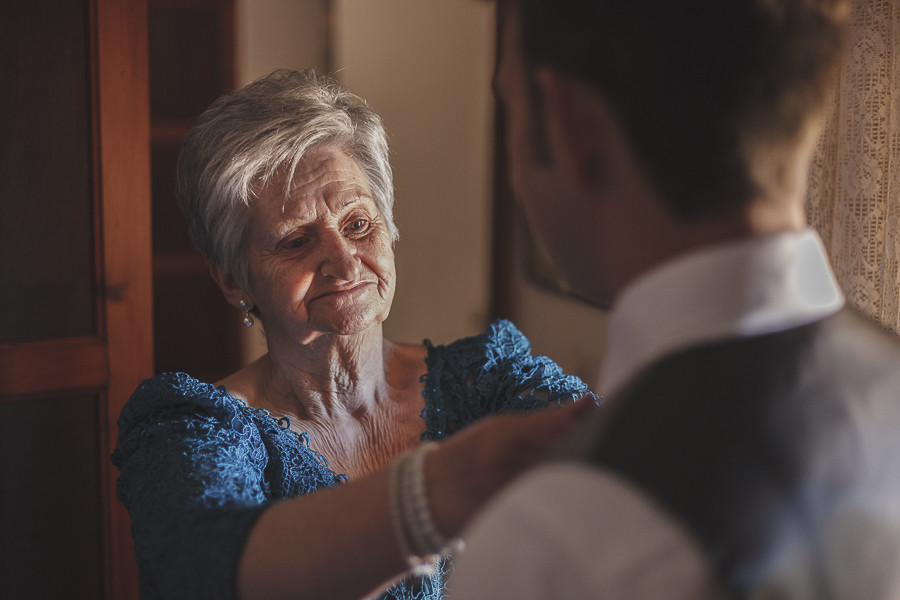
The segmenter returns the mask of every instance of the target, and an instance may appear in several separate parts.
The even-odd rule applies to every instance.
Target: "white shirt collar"
[[[746,337],[779,331],[813,322],[836,312],[844,305],[844,298],[835,280],[820,239],[812,229],[744,240],[694,252],[675,259],[644,275],[627,287],[618,297],[609,319],[606,357],[601,378],[601,392],[607,395],[613,392],[640,369],[665,355],[692,345],[732,337]]]

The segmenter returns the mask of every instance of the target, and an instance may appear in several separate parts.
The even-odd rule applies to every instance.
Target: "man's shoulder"
[[[580,434],[608,446],[635,448],[640,442],[654,448],[670,444],[683,449],[711,444],[720,449],[735,446],[736,450],[774,445],[781,455],[828,450],[836,430],[867,438],[866,443],[881,443],[890,426],[900,426],[900,339],[849,308],[820,321],[774,333],[705,344],[675,353],[649,366],[608,399],[608,413]]]
[[[830,343],[857,357],[859,361],[870,361],[876,365],[890,367],[888,371],[900,374],[900,369],[896,369],[897,362],[900,358],[900,336],[888,330],[855,309],[846,308],[822,323],[823,335],[828,335]]]
[[[718,393],[724,388],[730,389],[730,397],[753,393],[760,402],[769,394],[799,394],[814,390],[819,394],[823,385],[831,390],[826,394],[834,398],[849,392],[844,389],[850,385],[856,394],[887,390],[900,394],[900,368],[900,339],[852,309],[844,309],[829,317],[804,325],[762,335],[714,341],[678,351],[660,359],[636,375],[616,396],[623,398],[649,396],[660,397],[660,388],[666,388],[666,397],[685,395],[696,397],[705,393]],[[840,382],[841,386],[833,387],[833,382]]]

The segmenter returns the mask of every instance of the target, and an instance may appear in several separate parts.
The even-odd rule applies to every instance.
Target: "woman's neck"
[[[270,352],[248,368],[223,382],[232,393],[242,397],[249,405],[267,410],[275,416],[289,416],[292,429],[307,433],[316,451],[324,455],[335,472],[354,477],[371,472],[390,462],[397,453],[418,445],[423,427],[421,412],[424,407],[420,378],[425,371],[425,350],[423,346],[399,345],[383,339],[379,327],[376,335],[351,338],[346,336],[313,344],[288,352],[270,343]]]
[[[292,429],[309,434],[314,448],[326,457],[332,470],[353,477],[370,472],[388,463],[400,452],[418,445],[423,427],[421,413],[424,406],[421,377],[425,372],[425,346],[395,344],[383,338],[379,327],[365,336],[325,336],[308,345],[280,347],[277,340],[269,339],[269,353],[247,367],[218,383],[225,386],[232,395],[245,401],[249,406],[267,410],[275,417],[290,417]]]
[[[270,340],[269,353],[261,358],[255,368],[254,386],[257,403],[273,412],[291,415],[304,421],[324,423],[346,415],[352,415],[372,409],[377,402],[389,394],[386,378],[385,342],[379,325],[354,336],[323,335],[307,345],[279,344],[278,340]]]

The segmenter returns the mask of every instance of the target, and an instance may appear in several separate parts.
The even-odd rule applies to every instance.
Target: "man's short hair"
[[[832,76],[840,58],[850,0],[508,0],[503,8],[517,10],[521,25],[522,50],[528,68],[546,64],[592,85],[601,92],[617,114],[634,151],[672,215],[687,220],[726,212],[741,207],[760,191],[751,173],[751,163],[762,154],[792,149],[825,106]]]

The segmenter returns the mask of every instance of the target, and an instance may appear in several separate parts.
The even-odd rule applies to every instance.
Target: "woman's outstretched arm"
[[[238,564],[237,589],[240,600],[287,598],[321,598],[357,600],[374,591],[379,584],[403,574],[408,567],[395,531],[390,503],[390,477],[388,468],[344,485],[281,502],[268,509],[260,516],[250,533]],[[447,537],[457,536],[463,526],[493,493],[534,462],[567,431],[590,404],[585,402],[572,407],[524,415],[505,415],[490,417],[459,432],[428,454],[424,463],[426,492],[433,519],[438,529]]]

